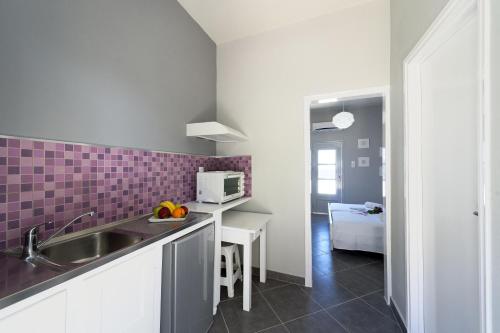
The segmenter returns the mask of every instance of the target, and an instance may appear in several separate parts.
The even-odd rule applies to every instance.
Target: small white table
[[[266,227],[272,215],[268,214],[257,213],[236,211],[231,210],[224,212],[222,222],[222,241],[232,243],[243,245],[243,310],[250,311],[251,307],[252,279],[252,244],[256,239],[260,237],[260,282],[266,283]]]
[[[241,205],[251,200],[251,197],[244,197],[222,204],[203,203],[195,202],[190,202],[186,204],[190,211],[196,212],[209,213],[213,215],[215,222],[215,238],[214,261],[214,291],[213,314],[216,315],[217,307],[220,301],[220,282],[221,260],[221,248],[222,230],[221,232],[222,224],[222,213],[237,206]]]

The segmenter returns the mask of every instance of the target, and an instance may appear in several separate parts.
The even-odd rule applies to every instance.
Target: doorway
[[[342,186],[343,182],[342,173],[342,142],[338,141],[328,141],[330,142],[314,143],[312,146],[312,198],[311,196],[313,214],[328,214],[328,203],[333,202],[342,203]]]
[[[477,1],[470,0],[450,2],[405,61],[405,84],[407,95],[405,113],[406,120],[405,129],[405,170],[407,242],[408,300],[408,330],[413,333],[428,332],[484,332],[484,290],[483,279],[484,245],[481,233],[484,223],[484,202],[482,197],[484,192],[482,154],[483,150],[482,133],[481,81],[479,15]]]
[[[388,305],[391,293],[391,257],[390,234],[391,212],[390,187],[390,160],[391,156],[390,137],[390,109],[388,103],[389,97],[389,88],[383,87],[381,88],[370,88],[362,90],[341,92],[329,94],[306,97],[304,106],[305,124],[304,134],[305,138],[305,177],[306,187],[305,198],[306,204],[305,221],[305,241],[306,265],[305,274],[306,286],[313,286],[313,265],[319,261],[313,262],[313,257],[317,248],[313,248],[312,234],[319,230],[329,229],[329,222],[322,221],[318,224],[316,217],[313,224],[312,212],[321,209],[321,200],[315,201],[314,194],[318,189],[317,184],[312,184],[318,181],[314,173],[319,171],[314,169],[318,167],[317,159],[318,159],[317,151],[322,149],[312,146],[311,131],[313,127],[311,123],[311,106],[319,101],[324,99],[334,101],[378,98],[381,102],[382,116],[382,142],[378,145],[376,154],[384,163],[375,170],[380,184],[380,193],[384,193],[378,201],[382,201],[384,208],[384,217],[385,227],[382,233],[384,251],[381,270],[383,285],[380,292]],[[341,170],[336,176],[340,175],[340,181],[333,183],[333,176],[327,177],[331,185],[335,184],[337,189],[340,187],[340,196],[336,197],[339,203],[346,202],[346,190],[347,182],[345,176],[345,168],[351,168],[352,164],[357,168],[360,162],[358,158],[346,160],[345,144],[343,143],[340,150]],[[378,256],[372,256],[368,253],[368,257],[361,260],[372,260]],[[366,146],[368,140],[362,140],[360,147]],[[324,200],[330,203],[336,203],[335,196],[330,201]],[[367,159],[363,159],[362,164],[364,168]],[[316,224],[316,231],[311,228]],[[363,154],[358,157],[368,157]],[[318,233],[313,238],[318,239]],[[350,253],[344,253],[351,258]],[[362,136],[358,139],[367,139]],[[328,245],[327,251],[331,252]],[[318,246],[324,246],[323,242]],[[324,218],[328,219],[328,214]],[[328,235],[326,240],[328,244]]]

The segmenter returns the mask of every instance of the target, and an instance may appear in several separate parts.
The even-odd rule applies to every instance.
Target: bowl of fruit
[[[166,222],[176,222],[183,221],[187,218],[189,211],[187,207],[183,205],[179,204],[175,204],[170,201],[162,201],[159,205],[153,208],[153,216],[149,217],[149,222],[153,223]]]

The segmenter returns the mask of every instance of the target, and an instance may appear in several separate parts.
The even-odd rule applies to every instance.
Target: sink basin
[[[139,242],[143,239],[139,235],[109,231],[101,231],[47,246],[41,249],[39,253],[50,261],[60,265],[71,264],[81,264],[89,262]]]

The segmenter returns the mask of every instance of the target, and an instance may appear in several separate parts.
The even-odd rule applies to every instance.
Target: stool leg
[[[239,251],[239,247],[237,246],[236,245],[235,256],[236,258],[237,272],[239,272],[238,277],[239,280],[242,281],[243,281],[243,277],[242,270],[241,260]]]
[[[226,258],[226,276],[228,284],[227,286],[228,290],[228,297],[233,299],[234,295],[234,286],[233,259],[233,255],[234,251],[230,251],[230,253]]]
[[[228,256],[227,252],[223,247],[221,250],[221,268],[226,268],[226,264]],[[226,286],[227,284],[227,274],[226,277],[224,277],[222,276],[222,272],[219,272],[220,285],[222,286]],[[224,261],[222,261],[222,257],[224,257]]]

